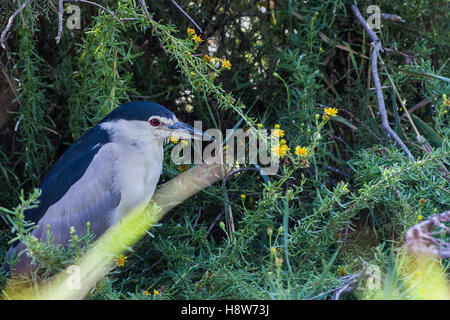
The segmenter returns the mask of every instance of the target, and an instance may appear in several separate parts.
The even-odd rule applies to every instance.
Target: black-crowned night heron
[[[39,186],[41,193],[38,207],[25,211],[26,220],[33,222],[39,226],[30,233],[39,239],[43,240],[47,239],[48,225],[55,242],[64,245],[69,241],[71,227],[75,228],[76,234],[85,234],[89,220],[91,233],[98,236],[139,205],[151,200],[162,171],[163,157],[163,146],[169,137],[203,139],[213,140],[210,136],[179,121],[175,115],[163,106],[150,102],[143,101],[127,103],[118,107],[109,114],[98,124],[83,134],[57,161],[43,179]],[[27,254],[21,254],[14,268],[14,275],[31,271],[35,268]],[[8,252],[9,259],[14,255],[16,256],[26,248],[22,243],[15,243]]]

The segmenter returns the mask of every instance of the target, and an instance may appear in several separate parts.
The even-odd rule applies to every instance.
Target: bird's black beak
[[[214,141],[215,139],[211,136],[204,132],[181,122],[177,122],[172,125],[168,128],[174,130],[175,136],[179,135],[180,137],[178,138],[185,138],[189,137],[190,138],[197,139],[205,141]]]

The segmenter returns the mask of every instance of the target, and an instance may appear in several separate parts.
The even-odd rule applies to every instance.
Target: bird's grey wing
[[[34,229],[31,234],[41,240],[46,240],[49,233],[56,243],[65,244],[71,239],[70,231],[71,227],[75,228],[75,234],[81,234],[85,233],[87,228],[86,223],[90,222],[90,232],[97,236],[101,235],[110,225],[110,218],[120,203],[121,197],[119,190],[116,190],[114,181],[116,157],[113,151],[112,142],[102,146],[81,178],[74,184],[69,189],[61,199],[49,207],[37,224],[38,228]],[[20,269],[27,266],[30,260],[22,256],[15,268],[20,274]],[[11,248],[10,251],[19,252],[25,248],[20,242],[15,248]]]
[[[95,235],[101,235],[110,225],[109,221],[111,213],[117,208],[121,200],[120,191],[115,188],[114,178],[115,174],[114,169],[116,162],[116,156],[112,149],[112,143],[108,143],[101,148],[93,159],[83,176],[74,184],[69,189],[63,197],[56,203],[50,206],[38,223],[39,228],[35,230],[39,239],[46,239],[47,231],[48,227],[52,233],[56,243],[66,244],[70,237],[70,228],[74,227],[77,235],[86,231],[86,224],[90,221],[90,230]]]

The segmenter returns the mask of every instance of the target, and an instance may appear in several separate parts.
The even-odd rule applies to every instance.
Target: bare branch
[[[425,98],[415,105],[410,109],[409,108],[409,113],[412,113],[421,108],[425,106],[426,106],[432,102],[430,99],[426,98]],[[406,117],[406,113],[399,117],[402,119]]]
[[[156,22],[151,18],[149,13],[147,7],[145,0],[138,0],[148,20],[153,24]],[[157,34],[155,32],[155,35],[160,43],[160,47],[162,48],[166,55],[168,55],[168,53],[166,49],[163,45],[161,40]]]
[[[63,30],[63,11],[64,9],[63,4],[64,0],[59,0],[58,9],[58,32],[56,38],[55,36],[56,44],[59,44],[60,40]]]
[[[351,8],[354,14],[366,31],[374,44],[374,45],[379,51],[383,51],[381,47],[381,42],[375,33],[370,27],[366,21],[361,14],[358,8],[354,5],[352,5]]]
[[[411,228],[406,232],[405,241],[405,245],[408,251],[413,254],[419,255],[423,254],[438,258],[450,258],[450,243],[443,241],[443,240],[434,238],[433,235],[437,234],[446,233],[450,234],[450,228],[443,223],[450,223],[450,212],[449,210],[439,214],[430,216],[427,220],[422,222]],[[435,227],[442,229],[441,231],[436,233],[432,232]]]
[[[201,33],[203,33],[202,29],[201,29],[195,21],[189,16],[175,0],[171,0],[172,4],[174,4],[178,9],[179,10],[189,19],[200,32]]]
[[[6,37],[8,33],[11,28],[15,18],[16,18],[16,16],[20,14],[28,4],[29,2],[29,0],[27,0],[9,17],[7,25],[1,34],[0,41],[1,45],[4,50],[6,50]]]
[[[83,3],[96,6],[100,8],[110,14],[115,20],[121,24],[122,24],[121,20],[116,17],[112,11],[111,11],[99,4],[91,1],[85,0],[59,0],[58,13],[58,33],[56,37],[55,36],[56,42],[58,45],[63,31],[63,10],[64,12],[63,3],[66,2],[72,2]]]
[[[329,295],[333,293],[332,300],[339,300],[341,294],[351,292],[356,288],[359,282],[363,277],[374,276],[366,272],[367,266],[368,266],[366,262],[364,262],[361,270],[357,273],[345,276],[340,278],[343,282],[341,286],[334,288],[328,290],[310,298],[307,300],[315,300],[320,298],[324,298]]]
[[[378,72],[378,52],[382,50],[381,43],[379,39],[364,19],[361,14],[358,8],[354,5],[352,5],[351,8],[354,14],[358,20],[362,25],[368,34],[372,41],[373,49],[371,55],[371,68],[372,76],[376,90],[378,108],[383,128],[384,128],[388,135],[392,137],[403,150],[412,161],[413,157],[409,150],[403,142],[389,125],[381,84]]]
[[[380,18],[384,20],[388,20],[401,22],[403,23],[406,21],[399,16],[395,14],[391,14],[381,13]]]
[[[91,1],[85,0],[62,0],[65,2],[71,2],[84,3],[96,6],[107,12],[109,14],[118,22],[121,24],[122,24],[121,20],[116,17],[112,11],[111,11],[99,4]]]
[[[379,112],[383,128],[387,131],[388,134],[392,137],[408,156],[413,161],[413,157],[409,150],[403,142],[389,125],[384,99],[378,72],[377,63],[378,60],[377,55],[377,47],[374,47],[372,51],[371,58],[371,66],[372,76],[376,90],[377,99]]]

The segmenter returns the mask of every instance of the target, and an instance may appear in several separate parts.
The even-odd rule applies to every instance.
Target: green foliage
[[[151,1],[150,22],[134,0],[105,1],[118,18],[129,18],[120,24],[107,13],[90,6],[82,6],[82,30],[64,30],[61,43],[56,47],[57,18],[54,9],[30,5],[15,22],[10,39],[10,59],[4,53],[0,58],[14,77],[20,80],[20,107],[0,136],[0,200],[3,207],[16,207],[8,216],[20,239],[29,243],[31,253],[43,262],[42,269],[54,274],[83,253],[76,244],[64,249],[49,243],[39,244],[26,237],[26,224],[20,215],[36,194],[26,200],[19,190],[31,192],[54,161],[76,138],[110,111],[122,103],[143,98],[169,106],[183,121],[203,120],[203,127],[230,128],[280,125],[290,151],[282,160],[279,174],[266,179],[253,171],[243,171],[229,178],[225,187],[220,184],[209,187],[176,208],[129,253],[124,267],[117,267],[99,283],[91,299],[276,299],[329,298],[330,294],[320,294],[343,283],[343,273],[358,273],[364,263],[380,266],[390,298],[415,298],[405,293],[396,257],[407,229],[433,214],[449,208],[448,180],[444,168],[449,166],[449,88],[447,23],[448,11],[442,9],[446,2],[417,0],[405,2],[380,1],[381,11],[400,15],[406,22],[383,21],[379,36],[386,50],[382,55],[386,68],[379,67],[390,123],[415,156],[412,162],[386,136],[377,113],[377,103],[369,68],[370,42],[348,7],[353,1],[338,0],[316,1],[276,1],[273,9],[264,1],[177,1],[203,27],[202,42],[197,43],[186,30],[193,27],[184,16],[166,1]],[[414,111],[415,127],[433,146],[432,152],[426,153],[418,143],[412,126],[404,115],[403,102],[409,110],[425,98],[432,102]],[[185,170],[166,157],[161,182],[165,182]],[[231,236],[225,223],[224,191],[230,202],[236,230]],[[346,298],[380,298],[388,295],[370,292],[361,286],[356,295],[342,295]],[[0,234],[0,254],[7,250],[6,238],[14,237],[6,227]],[[338,108],[338,117],[324,118],[324,108]],[[358,6],[366,18],[365,10],[370,1],[358,1]],[[295,155],[296,146],[308,148],[305,156]],[[77,241],[89,243],[89,235]],[[231,62],[231,70],[227,70],[225,61]]]
[[[47,232],[46,241],[39,241],[36,237],[31,235],[31,231],[37,228],[37,226],[25,220],[24,212],[28,209],[35,208],[38,204],[39,191],[36,188],[27,200],[25,198],[22,190],[20,198],[21,203],[13,210],[0,207],[0,213],[4,214],[11,226],[11,232],[16,235],[9,243],[18,241],[24,244],[27,249],[21,254],[25,254],[32,259],[32,264],[37,266],[34,272],[42,277],[49,277],[55,274],[74,262],[81,257],[84,252],[88,249],[93,240],[93,236],[89,233],[90,225],[88,221],[86,234],[79,236],[75,234],[75,229],[70,229],[71,237],[66,247],[54,243],[50,230],[47,227]],[[12,266],[17,262],[14,259],[8,260],[8,264]]]

